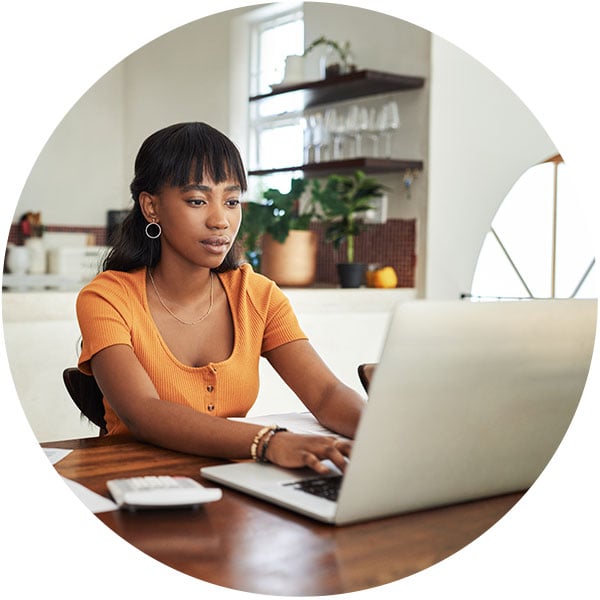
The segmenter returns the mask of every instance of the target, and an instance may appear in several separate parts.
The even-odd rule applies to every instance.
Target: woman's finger
[[[329,459],[339,470],[343,472],[345,470],[347,461],[344,455],[335,445],[326,448],[324,458]]]
[[[329,473],[330,469],[314,454],[310,452],[303,453],[304,465],[312,469],[318,473],[324,475]]]
[[[350,457],[353,445],[353,442],[350,440],[344,440],[338,439],[334,444],[335,448],[342,454],[346,457]]]

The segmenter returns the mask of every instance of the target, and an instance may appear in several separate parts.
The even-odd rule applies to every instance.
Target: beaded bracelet
[[[258,460],[257,453],[257,449],[261,440],[265,434],[272,430],[276,429],[278,427],[275,425],[271,425],[263,428],[259,430],[255,436],[250,448],[250,452],[252,459],[256,461]]]
[[[266,456],[267,449],[271,440],[276,434],[280,432],[287,431],[287,428],[279,427],[275,427],[274,429],[270,429],[265,436],[262,447],[260,457],[257,461],[264,463],[269,462]]]

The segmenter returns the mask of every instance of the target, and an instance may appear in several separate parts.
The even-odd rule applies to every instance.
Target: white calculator
[[[205,503],[221,500],[222,490],[218,488],[206,488],[192,478],[179,476],[142,476],[131,478],[115,479],[107,481],[107,486],[116,503],[121,507],[133,510],[140,509],[188,507],[195,507]]]

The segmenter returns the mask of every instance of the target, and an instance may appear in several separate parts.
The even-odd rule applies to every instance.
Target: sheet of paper
[[[260,425],[269,425],[274,424],[287,429],[296,433],[325,435],[334,436],[340,438],[344,437],[333,432],[322,426],[309,411],[305,412],[282,413],[241,418],[235,418],[231,419]]]
[[[45,455],[50,461],[52,465],[54,465],[67,456],[67,455],[73,451],[69,449],[55,448],[44,448]]]
[[[88,509],[95,513],[117,510],[118,506],[112,501],[92,491],[80,484],[64,477],[61,477],[71,490]],[[73,451],[71,449],[53,448],[44,448],[45,455],[50,461],[53,466]]]
[[[84,504],[90,510],[95,513],[118,510],[117,504],[110,500],[90,490],[84,486],[76,482],[63,477],[62,478],[71,490]]]

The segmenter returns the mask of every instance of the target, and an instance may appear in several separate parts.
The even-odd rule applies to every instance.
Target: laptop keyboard
[[[291,485],[296,489],[336,502],[341,485],[342,475],[338,476],[319,478],[313,478],[291,483],[286,485]]]

